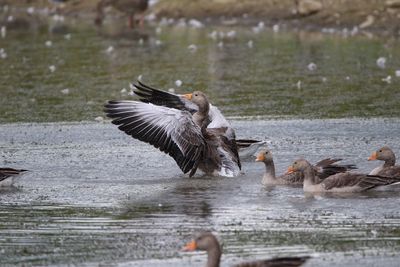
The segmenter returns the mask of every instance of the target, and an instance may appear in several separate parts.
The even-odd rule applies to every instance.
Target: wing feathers
[[[118,128],[134,138],[150,144],[173,157],[183,172],[186,173],[191,170],[196,166],[196,168],[205,148],[205,142],[200,129],[193,121],[190,113],[187,112],[135,101],[109,101],[105,106],[105,111],[108,117],[113,119],[112,123],[118,125]],[[146,86],[142,88],[148,90]]]

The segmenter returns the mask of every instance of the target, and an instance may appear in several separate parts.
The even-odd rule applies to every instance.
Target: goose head
[[[377,160],[385,161],[392,160],[396,157],[395,156],[393,152],[389,147],[385,146],[378,150],[374,151],[368,159],[368,161]]]
[[[311,166],[309,162],[307,160],[303,159],[299,159],[295,161],[289,167],[286,173],[286,174],[290,174],[297,171],[303,172],[308,168]]]

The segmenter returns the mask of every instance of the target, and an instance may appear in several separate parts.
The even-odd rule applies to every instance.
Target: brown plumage
[[[377,187],[387,185],[398,182],[400,182],[400,177],[395,177],[389,178],[376,175],[371,175],[347,172],[343,173],[339,173],[328,177],[320,182],[319,178],[315,174],[312,165],[304,159],[298,159],[289,167],[287,173],[292,173],[296,171],[301,171],[304,175],[304,179],[303,188],[305,192],[343,192],[347,193],[352,192],[362,192]]]
[[[394,153],[388,146],[384,146],[371,154],[371,156],[367,159],[370,161],[375,160],[379,160],[384,161],[384,164],[376,168],[369,173],[372,175],[379,175],[383,176],[390,177],[400,176],[400,166],[396,166],[396,158]]]
[[[199,234],[195,239],[188,243],[186,245],[183,249],[185,251],[192,251],[199,250],[206,251],[208,257],[206,267],[218,267],[220,264],[220,260],[222,253],[220,245],[216,237],[212,233],[208,232],[204,232]],[[233,266],[237,267],[296,267],[301,265],[306,262],[310,258],[307,256],[303,257],[290,257],[274,258],[266,260],[260,260],[248,262],[240,263]]]
[[[208,128],[205,122],[208,118],[209,106],[208,100],[205,94],[199,91],[196,91],[191,94],[181,96],[198,108],[193,114],[186,110],[182,110],[135,101],[109,101],[105,106],[105,111],[108,117],[112,118],[114,124],[119,125],[119,129],[125,132],[135,138],[152,145],[173,157],[181,169],[185,173],[190,172],[189,176],[193,176],[198,168],[207,174],[212,175],[217,175],[232,177],[240,174],[240,162],[233,134],[229,136],[223,127],[217,128]],[[134,86],[139,87],[146,85],[141,84]]]
[[[144,13],[148,7],[148,0],[100,0],[97,6],[97,15],[95,21],[96,25],[101,25],[104,18],[104,13],[103,9],[108,6],[111,6],[120,11],[127,14],[129,17],[129,27],[134,29],[136,22],[135,24],[134,18],[136,14],[140,14],[139,25],[143,24],[144,17]]]
[[[302,185],[304,180],[304,175],[302,172],[298,171],[288,174],[284,174],[276,177],[275,171],[275,167],[273,158],[272,153],[269,149],[263,149],[259,151],[257,156],[256,161],[263,162],[266,168],[262,181],[263,185]],[[355,165],[350,164],[348,165],[341,165],[335,164],[342,159],[335,159],[327,158],[315,163],[317,164],[313,167],[314,173],[318,179],[318,182],[334,174],[338,173],[345,172],[352,169],[356,169]]]

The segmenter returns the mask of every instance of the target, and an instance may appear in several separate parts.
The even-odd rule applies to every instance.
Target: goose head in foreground
[[[313,167],[306,159],[298,159],[289,167],[286,173],[289,174],[298,171],[302,172],[304,175],[303,191],[308,192],[328,192],[347,193],[362,192],[380,186],[382,186],[400,182],[400,177],[385,177],[378,175],[370,175],[358,173],[352,173],[348,172],[338,173],[330,176],[320,182],[319,183],[313,171]]]
[[[218,241],[216,237],[212,233],[208,232],[204,232],[199,234],[195,239],[188,243],[184,246],[183,251],[193,251],[197,250],[206,251],[208,256],[206,267],[216,267],[220,266],[220,259],[222,254],[222,250]],[[240,263],[234,266],[241,267],[239,266],[254,267],[258,267],[262,266],[269,267],[294,267],[299,266],[306,262],[310,257],[307,256],[303,257],[290,257],[274,258],[266,260],[260,260],[249,262]]]

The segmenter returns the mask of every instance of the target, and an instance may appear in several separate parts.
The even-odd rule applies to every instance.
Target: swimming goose
[[[354,192],[362,192],[376,187],[390,184],[400,182],[400,177],[384,177],[380,176],[346,172],[333,175],[328,177],[320,182],[318,177],[316,176],[312,165],[306,159],[297,159],[288,169],[286,174],[290,174],[296,171],[301,171],[304,175],[303,190],[306,192],[341,192],[345,193]]]
[[[394,152],[387,146],[385,146],[372,153],[368,160],[369,161],[375,160],[379,160],[384,161],[384,164],[376,168],[370,172],[370,175],[378,175],[391,177],[396,176],[400,176],[400,166],[396,166],[395,164],[396,162],[396,158]]]
[[[222,114],[218,108],[210,103],[208,110],[208,116],[205,118],[204,123],[210,129],[214,128],[224,132],[224,136],[231,142],[235,142],[239,151],[240,159],[246,159],[253,156],[256,151],[266,143],[266,141],[262,141],[247,139],[236,139],[235,132],[231,125]],[[151,103],[155,105],[163,106],[187,111],[193,114],[199,110],[199,107],[192,101],[188,100],[187,96],[172,93],[160,90],[146,85],[139,81],[134,87],[135,87],[134,93],[140,97],[140,101],[147,103]]]
[[[150,144],[173,157],[178,165],[184,173],[190,172],[189,177],[193,176],[198,168],[208,175],[218,175],[230,177],[239,175],[241,167],[235,140],[228,137],[224,129],[218,128],[206,128],[207,124],[206,121],[209,114],[209,103],[205,94],[199,91],[196,91],[191,94],[187,94],[183,96],[186,100],[191,102],[198,107],[198,110],[192,114],[187,111],[163,106],[159,106],[148,103],[124,100],[118,101],[109,101],[105,106],[105,111],[108,117],[113,119],[112,123],[120,126],[118,128],[134,138]]]
[[[304,180],[304,174],[298,171],[288,174],[284,174],[276,177],[275,171],[275,167],[272,152],[268,149],[262,149],[258,154],[255,161],[259,162],[263,162],[265,164],[266,170],[263,176],[262,184],[267,185],[302,185]],[[317,177],[319,182],[327,177],[337,173],[345,172],[352,169],[356,169],[355,165],[339,165],[334,164],[342,159],[334,159],[328,158],[317,162],[314,167],[313,165],[314,173]]]
[[[14,181],[14,177],[15,177],[22,173],[28,171],[26,170],[21,169],[5,168],[0,168],[0,187],[10,186],[12,185]]]
[[[208,232],[204,232],[199,235],[193,240],[184,246],[183,251],[192,251],[199,250],[206,251],[208,256],[206,267],[216,267],[220,266],[220,261],[222,250],[220,245],[216,237],[212,233]],[[307,261],[310,257],[306,256],[304,257],[290,257],[274,258],[266,260],[259,260],[257,261],[240,263],[233,266],[242,267],[293,267],[300,266]]]
[[[134,29],[135,23],[134,18],[135,14],[140,13],[139,25],[143,25],[144,17],[144,13],[148,7],[148,0],[101,0],[97,5],[97,15],[95,21],[96,25],[101,25],[104,18],[104,14],[103,9],[108,6],[111,6],[120,11],[128,14],[129,18],[129,27]]]

